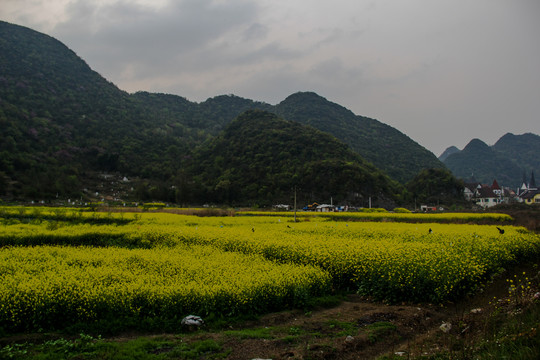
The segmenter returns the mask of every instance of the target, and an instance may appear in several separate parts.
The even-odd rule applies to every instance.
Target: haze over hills
[[[540,136],[530,133],[519,135],[507,133],[498,140],[492,147],[478,139],[474,139],[461,151],[455,147],[447,149],[440,158],[456,177],[470,179],[472,175],[479,182],[491,184],[495,178],[499,184],[515,188],[521,185],[524,176],[529,180],[531,172],[540,173]]]
[[[0,196],[15,198],[42,198],[78,196],[97,173],[108,172],[139,179],[141,192],[152,198],[176,200],[182,191],[179,187],[205,178],[201,174],[209,169],[194,168],[190,161],[200,153],[217,146],[213,141],[222,143],[224,138],[219,135],[232,121],[248,110],[260,109],[277,114],[282,118],[296,122],[299,139],[312,138],[313,128],[334,135],[335,143],[302,143],[302,153],[316,153],[325,166],[338,168],[339,163],[353,173],[361,174],[358,169],[369,169],[381,182],[380,189],[391,189],[390,182],[375,166],[403,184],[425,168],[444,167],[433,154],[395,129],[378,121],[360,116],[314,93],[295,93],[276,106],[231,95],[218,96],[201,103],[194,103],[180,96],[142,92],[129,94],[119,89],[94,71],[70,49],[51,37],[21,26],[0,22],[0,172]],[[348,146],[358,154],[353,157],[343,149],[342,159],[334,155],[332,148],[344,149]],[[281,168],[299,155],[289,151],[282,164],[272,165]],[[293,184],[292,180],[287,184],[281,184],[271,196]],[[268,137],[273,138],[278,132],[268,130]],[[258,113],[273,124],[275,119]],[[216,159],[200,159],[204,161],[216,163]],[[213,196],[211,188],[204,196]],[[267,134],[261,123],[261,134]],[[391,190],[385,197],[392,198]]]

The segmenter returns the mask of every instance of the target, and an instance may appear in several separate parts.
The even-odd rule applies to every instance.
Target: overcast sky
[[[396,128],[439,156],[443,150],[452,145],[462,148],[473,138],[479,138],[491,145],[507,132],[540,134],[540,0],[256,0],[0,0],[0,19],[28,27],[52,36],[67,45],[103,76],[128,92],[145,91],[177,94],[197,103],[218,95],[230,94],[275,104],[297,91],[312,91],[361,115],[377,119]]]

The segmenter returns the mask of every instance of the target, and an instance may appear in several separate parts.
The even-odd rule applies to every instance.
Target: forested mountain
[[[407,183],[406,187],[410,197],[413,196],[416,201],[426,203],[436,204],[443,203],[449,203],[454,204],[464,201],[463,195],[464,185],[463,181],[456,179],[450,171],[446,169],[424,169],[414,179]]]
[[[217,203],[239,203],[261,204],[261,199],[268,199],[263,205],[271,205],[270,200],[288,203],[292,202],[293,188],[297,187],[299,199],[305,202],[322,201],[330,202],[332,197],[336,203],[346,201],[352,205],[367,205],[368,198],[372,197],[376,204],[387,205],[394,202],[402,191],[401,185],[389,178],[374,166],[363,159],[346,145],[330,135],[295,122],[284,120],[271,113],[253,109],[244,113],[228,125],[224,132],[216,138],[198,149],[191,160],[191,173],[195,174],[194,189],[185,193],[199,193],[198,197]]]
[[[173,184],[191,184],[199,174],[192,174],[191,160],[195,149],[203,144],[207,145],[237,117],[246,111],[257,109],[278,113],[280,117],[313,127],[330,134],[348,145],[365,159],[403,183],[414,176],[420,169],[443,166],[433,155],[398,131],[377,121],[357,116],[348,110],[313,93],[297,93],[275,106],[231,95],[218,96],[201,103],[192,102],[180,96],[142,92],[129,94],[121,90],[94,71],[72,51],[55,39],[27,28],[0,21],[0,197],[24,199],[44,199],[56,197],[78,197],[98,174],[113,173],[139,180],[135,186],[140,194],[150,198],[182,198],[182,194],[170,195]],[[205,196],[213,196],[209,191]]]
[[[511,159],[519,166],[524,169],[525,172],[530,173],[531,170],[535,170],[538,174],[540,170],[540,136],[532,133],[527,133],[520,135],[516,135],[509,133],[507,133],[494,144],[492,148],[497,152]]]
[[[19,197],[48,197],[59,194],[66,196],[79,194],[89,171],[120,171],[125,174],[155,177],[169,176],[178,166],[177,156],[189,149],[188,144],[199,140],[188,132],[187,137],[183,129],[180,117],[163,118],[155,115],[151,107],[146,107],[137,98],[122,91],[89,68],[87,64],[57,40],[23,27],[0,22],[0,139],[0,175],[4,184],[0,191]],[[176,96],[176,102],[182,99]]]
[[[194,111],[187,113],[188,109],[180,109],[179,115],[185,119],[184,123],[194,128],[204,130],[206,135],[216,135],[233,119],[244,111],[252,109],[259,109],[273,112],[285,119],[294,121],[311,126],[321,131],[329,133],[348,145],[356,152],[395,179],[403,183],[407,182],[423,169],[430,168],[445,168],[444,164],[433,154],[396,129],[373,119],[356,115],[349,110],[322,97],[312,92],[300,92],[289,96],[282,102],[274,106],[261,102],[257,102],[232,95],[224,95],[211,98],[199,104],[194,104]],[[175,115],[174,95],[135,93],[136,98],[144,101],[145,106],[156,108],[157,113],[163,113],[163,108],[171,115]],[[163,102],[163,98],[169,98],[168,102]]]
[[[450,146],[439,156],[439,160],[442,162],[444,162],[448,157],[449,156],[460,151],[456,146]]]
[[[396,129],[373,119],[356,115],[349,110],[337,104],[333,103],[314,93],[294,93],[276,106],[276,113],[286,119],[295,121],[312,126],[320,130],[331,134],[350,146],[353,150],[398,181],[405,183],[410,180],[424,168],[444,168],[443,164],[430,152]]]
[[[474,139],[462,150],[451,154],[444,159],[444,163],[452,171],[455,176],[465,179],[469,179],[473,174],[475,179],[483,183],[491,184],[495,178],[499,184],[506,186],[516,187],[520,186],[524,175],[530,176],[531,170],[540,174],[540,136],[529,133],[521,135],[516,135],[509,133],[499,139],[494,146],[489,146],[478,139]]]

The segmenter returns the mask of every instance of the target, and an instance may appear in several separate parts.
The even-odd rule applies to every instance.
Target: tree
[[[408,196],[412,196],[414,199],[407,199],[410,201],[417,200],[423,202],[453,202],[463,199],[463,195],[464,185],[462,181],[455,178],[449,170],[443,169],[435,169],[424,169],[409,182],[406,184],[406,188],[409,193]]]

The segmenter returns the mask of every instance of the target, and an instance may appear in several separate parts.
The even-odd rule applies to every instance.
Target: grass
[[[396,332],[397,326],[389,322],[383,321],[381,322],[377,322],[370,324],[366,326],[367,335],[370,342],[374,343],[387,336]]]
[[[207,359],[224,359],[229,355],[229,351],[225,349],[218,343],[211,339],[186,342],[178,338],[154,337],[141,337],[127,341],[105,341],[99,338],[94,338],[88,335],[81,334],[79,339],[68,340],[63,338],[48,341],[38,344],[27,343],[7,345],[0,349],[0,359],[32,359],[43,360],[82,359],[107,359],[124,360],[137,359],[141,360],[152,359],[199,359],[203,357]]]
[[[476,316],[466,315],[454,322],[451,330],[446,333],[440,332],[433,339],[412,345],[404,351],[407,359],[448,360],[463,360],[470,359],[485,360],[500,359],[523,360],[536,360],[540,358],[540,273],[536,265],[532,267],[535,274],[530,276],[524,272],[520,276],[516,275],[506,280],[506,284],[501,286],[508,286],[507,294],[499,298],[493,298],[489,305],[482,309],[483,316]],[[377,358],[380,360],[392,360],[403,359],[403,356],[391,354]],[[431,348],[439,348],[436,352],[425,351]]]
[[[338,329],[339,331],[332,336],[338,337],[347,336],[355,336],[358,332],[358,328],[357,324],[351,322],[347,322],[335,320],[331,320],[326,324],[332,329]]]
[[[320,308],[332,308],[337,306],[346,298],[345,293],[339,293],[332,295],[327,295],[311,297],[307,300],[305,306],[305,310],[308,312],[313,309]]]
[[[82,333],[75,337],[59,338],[51,338],[51,334],[42,334],[40,340],[30,337],[18,342],[13,342],[8,345],[0,345],[0,359],[175,359],[226,359],[232,352],[224,344],[228,343],[227,338],[236,338],[240,342],[245,339],[267,339],[271,341],[280,341],[292,347],[305,346],[311,339],[323,337],[330,342],[334,339],[341,339],[349,335],[355,336],[364,334],[372,344],[395,344],[398,334],[396,325],[388,321],[376,322],[360,327],[357,322],[334,320],[321,323],[326,330],[324,335],[312,332],[303,326],[269,327],[239,330],[222,330],[223,338],[215,340],[205,338],[204,331],[191,334],[157,336],[143,336],[136,339],[113,339],[107,340]],[[424,352],[434,348],[430,343],[412,344],[403,357],[391,354],[379,358],[379,360],[414,359],[442,360],[473,359],[506,359],[529,360],[540,358],[540,300],[534,298],[539,289],[539,275],[529,275],[520,272],[518,276],[512,276],[503,285],[511,284],[505,296],[491,300],[491,305],[482,308],[482,316],[467,314],[453,323],[452,331],[448,333],[438,332],[433,341],[437,342],[437,352]],[[327,355],[335,355],[338,350],[329,345],[323,349],[324,342],[303,349],[306,355],[311,354],[315,359],[322,350]],[[532,273],[537,274],[538,268],[534,267]]]
[[[535,360],[540,358],[540,300],[523,310],[512,310],[509,312],[501,311],[493,314],[488,323],[488,326],[491,331],[481,343],[476,352],[476,358],[481,359],[508,359]]]
[[[272,332],[272,328],[256,328],[254,329],[232,330],[225,331],[223,332],[225,335],[235,337],[241,339],[269,339],[273,338]]]
[[[44,334],[37,340],[31,337],[8,344],[0,342],[0,359],[200,359],[225,359],[232,352],[226,348],[226,340],[201,339],[200,332],[196,336],[186,335],[154,337],[142,336],[136,339],[107,340],[87,334],[117,334],[130,325],[120,320],[109,319],[88,324],[75,324],[53,339]],[[472,331],[467,329],[470,324],[464,320],[461,324],[454,324],[453,332],[439,335],[442,345],[437,353],[412,355],[408,353],[407,358],[414,359],[540,359],[540,300],[531,300],[535,292],[539,291],[539,276],[529,279],[525,275],[521,278],[509,279],[504,288],[509,290],[505,299],[498,299],[475,331],[482,334],[478,337],[471,337]],[[310,338],[322,338],[336,342],[341,337],[361,335],[377,346],[382,346],[391,339],[399,337],[396,325],[383,321],[359,327],[358,323],[334,320],[324,323],[324,335],[310,328],[299,326],[275,327],[239,330],[227,330],[232,321],[243,321],[212,314],[205,318],[208,325],[205,331],[214,329],[230,339],[270,339],[292,344],[302,343]],[[339,294],[307,298],[301,309],[307,317],[320,308],[330,308],[338,305],[345,295]],[[167,323],[156,319],[145,323],[144,335],[153,330],[178,333],[179,329],[167,328]],[[59,228],[63,225],[63,213],[53,213],[48,221]],[[22,210],[13,215],[21,218],[10,220],[26,221]],[[10,335],[7,330],[0,328],[0,338]],[[403,357],[389,355],[379,359],[402,359]],[[338,350],[328,345],[327,353],[332,354]],[[97,217],[85,220],[90,223],[102,220]],[[254,314],[248,314],[244,320],[255,319]],[[107,221],[114,223],[112,216],[106,216]],[[73,213],[78,220],[80,214]],[[535,289],[532,294],[529,288]]]

